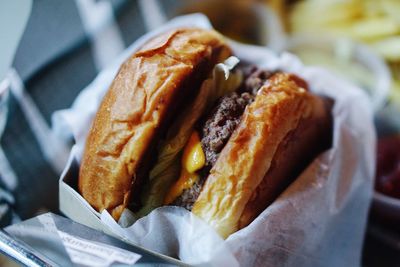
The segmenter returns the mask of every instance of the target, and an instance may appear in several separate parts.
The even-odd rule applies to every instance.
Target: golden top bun
[[[224,238],[248,224],[273,201],[292,180],[298,175],[302,168],[314,157],[322,150],[317,147],[327,148],[319,144],[319,141],[326,144],[330,142],[330,111],[323,99],[307,91],[305,82],[294,75],[279,73],[272,76],[267,85],[263,86],[259,91],[255,101],[246,108],[241,121],[222,151],[207,180],[192,210],[193,213],[207,222]]]
[[[156,141],[165,131],[170,122],[188,98],[197,93],[201,83],[208,75],[216,63],[222,61],[230,55],[230,50],[221,36],[216,31],[188,28],[169,32],[152,39],[122,65],[100,106],[87,139],[79,174],[79,189],[83,197],[98,211],[108,210],[117,221],[122,212],[128,205],[133,194],[132,187],[136,189],[141,182],[142,177],[147,175],[150,162],[155,153]]]

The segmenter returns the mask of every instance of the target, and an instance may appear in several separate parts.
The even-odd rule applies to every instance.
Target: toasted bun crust
[[[288,184],[296,177],[307,162],[317,155],[321,151],[320,147],[326,148],[327,146],[320,145],[319,140],[323,143],[329,143],[330,129],[330,112],[323,100],[307,91],[305,82],[294,75],[279,73],[271,77],[268,84],[260,89],[254,102],[247,107],[240,123],[223,149],[206,182],[193,208],[192,212],[210,224],[224,238],[248,224],[277,197]]]
[[[101,211],[106,208],[115,219],[119,219],[120,215],[129,202],[132,190],[140,183],[141,176],[145,176],[151,157],[150,151],[155,147],[154,140],[158,138],[184,102],[183,98],[195,94],[201,83],[212,69],[214,65],[230,55],[230,50],[220,35],[213,31],[198,29],[180,29],[160,35],[146,44],[123,64],[103,100],[96,115],[86,143],[85,149],[81,164],[79,178],[79,189],[82,195],[96,210]]]

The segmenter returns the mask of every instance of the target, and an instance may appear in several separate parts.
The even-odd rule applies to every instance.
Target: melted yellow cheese
[[[165,206],[171,203],[179,196],[183,193],[183,190],[190,188],[199,179],[199,175],[195,173],[195,172],[203,167],[205,163],[205,156],[203,151],[201,145],[200,139],[198,133],[194,131],[185,146],[181,160],[182,166],[181,174],[179,178],[172,187],[165,198],[164,202]]]
[[[183,193],[183,190],[187,189],[193,186],[194,183],[198,180],[199,176],[198,174],[190,173],[183,169],[181,173],[181,175],[177,182],[173,185],[166,197],[163,204],[167,205],[171,203],[179,196]]]
[[[183,168],[185,168],[189,173],[193,173],[203,167],[205,163],[205,156],[203,151],[201,145],[200,139],[198,133],[194,131],[184,149],[183,155],[182,158],[182,162]]]

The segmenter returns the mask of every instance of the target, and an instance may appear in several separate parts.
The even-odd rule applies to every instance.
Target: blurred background
[[[307,64],[327,67],[338,75],[355,83],[365,90],[370,97],[375,116],[376,127],[379,138],[376,189],[372,203],[362,262],[364,266],[400,266],[400,64],[400,0],[297,0],[212,0],[195,1],[189,0],[85,0],[20,0],[11,2],[20,4],[8,5],[6,0],[0,4],[0,39],[11,42],[15,39],[15,51],[5,52],[4,43],[0,45],[5,62],[10,61],[11,66],[0,68],[0,220],[2,227],[47,211],[58,212],[58,179],[73,141],[69,135],[52,128],[54,111],[70,107],[79,92],[89,84],[103,68],[110,64],[123,50],[144,33],[157,27],[169,19],[181,14],[201,12],[207,15],[215,28],[230,38],[242,42],[268,47],[277,53],[289,51],[298,55]],[[16,28],[21,28],[21,36],[9,37],[17,33]],[[15,53],[14,59],[7,59]]]

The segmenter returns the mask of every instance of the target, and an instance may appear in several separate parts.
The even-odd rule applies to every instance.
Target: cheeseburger
[[[125,209],[129,209],[139,217],[162,205],[179,206],[189,210],[212,226],[224,238],[247,225],[275,200],[315,157],[331,145],[331,101],[310,92],[306,82],[296,75],[278,71],[272,72],[260,69],[235,57],[223,37],[215,31],[193,28],[175,30],[159,35],[145,44],[123,64],[100,105],[87,139],[79,174],[79,189],[83,197],[98,211],[107,210],[117,221]]]

